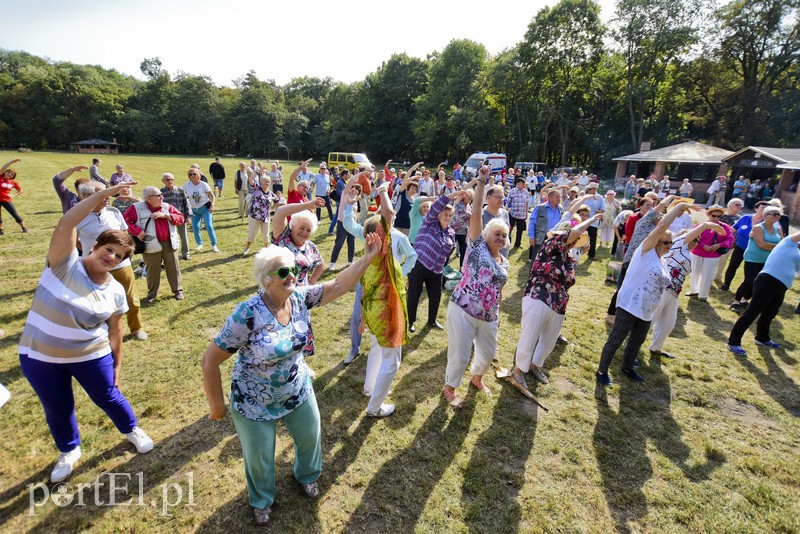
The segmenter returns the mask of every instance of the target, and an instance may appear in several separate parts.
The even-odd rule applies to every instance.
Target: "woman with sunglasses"
[[[220,253],[217,243],[217,239],[213,225],[213,214],[216,200],[213,191],[207,182],[201,180],[201,173],[198,168],[192,166],[188,172],[189,180],[183,187],[189,200],[189,203],[192,210],[192,228],[196,244],[196,252],[202,250],[203,244],[200,229],[200,222],[203,221],[212,246],[212,252],[216,253]]]
[[[655,312],[661,301],[663,294],[671,280],[671,275],[662,259],[670,250],[673,244],[673,235],[668,229],[672,222],[688,207],[684,202],[676,205],[660,220],[655,228],[634,251],[626,276],[619,290],[614,325],[602,350],[596,378],[601,385],[608,386],[612,384],[608,371],[618,349],[627,338],[621,371],[633,381],[643,382],[644,380],[634,368],[634,363],[641,347],[645,340]]]
[[[10,168],[11,164],[21,162],[21,159],[14,159],[5,164],[0,170],[0,207],[4,208],[20,226],[23,233],[27,233],[28,231],[21,217],[17,212],[12,200],[18,196],[23,192],[22,188],[16,180],[16,171]],[[2,219],[2,210],[0,210],[0,235],[4,234]],[[17,194],[12,197],[10,194],[12,189],[16,190]]]
[[[653,334],[649,349],[651,354],[671,359],[676,357],[663,351],[664,344],[674,328],[677,318],[678,298],[682,290],[684,281],[691,268],[691,251],[697,246],[699,237],[705,230],[712,230],[724,236],[724,229],[717,223],[707,221],[699,225],[675,238],[668,253],[664,255],[663,260],[671,277],[659,304],[654,313],[651,323]],[[690,210],[700,210],[699,206],[684,204],[686,212]]]
[[[763,209],[764,221],[754,226],[750,234],[748,244],[743,254],[744,266],[744,279],[736,290],[733,302],[729,308],[733,311],[739,313],[748,306],[749,301],[753,295],[753,284],[757,275],[761,272],[769,255],[783,237],[783,233],[779,223],[781,209],[774,206],[769,206]]]
[[[314,339],[309,309],[332,302],[352,289],[381,251],[382,243],[377,234],[367,235],[364,255],[330,282],[302,287],[297,286],[298,267],[294,255],[289,249],[273,245],[263,249],[255,256],[254,275],[261,289],[260,293],[237,305],[203,355],[202,368],[205,390],[210,409],[209,419],[220,420],[230,410],[242,447],[249,500],[257,525],[265,525],[269,520],[275,496],[275,447],[277,421],[283,422],[295,446],[294,476],[305,495],[313,499],[321,495],[318,480],[321,473],[322,455],[320,417],[313,386],[305,358],[315,352]],[[221,376],[220,365],[235,353],[239,353],[232,373],[229,408],[225,406]]]
[[[690,292],[687,296],[698,296],[699,301],[706,302],[708,297],[716,268],[721,256],[733,247],[735,241],[733,229],[727,224],[720,222],[721,217],[727,212],[724,207],[717,205],[713,205],[706,210],[706,214],[711,222],[719,224],[725,231],[725,236],[720,235],[714,229],[708,229],[701,234],[697,246],[691,251],[692,257],[692,263],[690,283]]]

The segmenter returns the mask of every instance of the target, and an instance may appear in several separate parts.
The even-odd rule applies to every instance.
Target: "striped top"
[[[127,312],[128,308],[124,289],[121,284],[112,278],[109,283],[101,285],[95,283],[90,279],[75,249],[61,264],[46,267],[42,275],[20,339],[19,354],[25,354],[31,359],[53,363],[76,363],[100,358],[111,352],[106,321],[113,315],[121,315]]]

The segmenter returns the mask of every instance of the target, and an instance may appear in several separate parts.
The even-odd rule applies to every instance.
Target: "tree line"
[[[800,0],[735,0],[718,7],[709,0],[618,0],[612,21],[602,24],[599,5],[592,0],[563,0],[536,13],[518,44],[492,57],[479,42],[459,38],[423,59],[395,53],[361,81],[349,84],[306,75],[281,86],[250,71],[229,86],[216,86],[208,76],[166,72],[158,58],[147,58],[140,64],[145,81],[97,66],[55,62],[19,51],[0,50],[0,146],[25,145],[35,149],[67,149],[71,142],[94,137],[118,140],[124,151],[149,153],[226,154],[283,157],[287,146],[295,159],[341,150],[366,152],[374,161],[394,160],[460,161],[477,149],[504,151],[511,159],[608,169],[612,158],[637,151],[645,140],[655,148],[687,140],[701,140],[724,148],[737,149],[747,145],[799,146],[800,134]]]

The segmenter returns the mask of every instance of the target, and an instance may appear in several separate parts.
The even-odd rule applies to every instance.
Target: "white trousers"
[[[600,232],[599,241],[602,243],[612,243],[614,239],[614,227],[610,226],[600,225]]]
[[[489,322],[474,318],[453,302],[449,302],[447,311],[446,322],[448,337],[448,348],[445,381],[446,385],[455,388],[459,388],[474,346],[475,356],[471,369],[471,374],[482,376],[489,370],[497,348],[498,321]]]
[[[247,242],[253,243],[259,230],[262,235],[262,239],[265,247],[270,245],[271,241],[270,239],[269,222],[263,222],[248,216],[248,225]]]
[[[705,258],[692,254],[691,263],[691,272],[690,283],[691,293],[698,293],[700,298],[707,298],[709,294],[714,275],[715,269],[719,261],[719,257],[713,258]]]
[[[722,281],[723,277],[723,272],[726,266],[733,249],[731,249],[725,254],[720,256],[719,260],[715,269],[713,279],[718,281]]]
[[[651,323],[651,327],[653,332],[652,339],[649,350],[659,352],[663,350],[664,343],[671,333],[676,323],[678,306],[678,298],[670,291],[664,291],[660,302],[654,313]]]
[[[381,405],[389,393],[392,382],[399,368],[401,360],[401,347],[384,347],[380,346],[377,339],[374,335],[370,335],[371,345],[367,361],[364,392],[372,394],[366,410],[374,413],[380,410]]]
[[[546,359],[555,347],[565,316],[557,313],[544,303],[539,300],[523,296],[522,303],[521,334],[517,346],[515,360],[516,365],[522,372],[528,372],[532,363],[539,369],[543,366]]]

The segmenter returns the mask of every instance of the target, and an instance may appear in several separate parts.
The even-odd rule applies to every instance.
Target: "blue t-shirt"
[[[798,249],[798,244],[789,237],[782,239],[778,245],[773,249],[768,258],[764,267],[761,272],[772,276],[784,284],[787,288],[791,288],[794,279],[797,273],[800,272],[800,249]]]
[[[747,248],[752,227],[752,215],[744,215],[732,226],[736,232],[736,246],[744,250]]]

